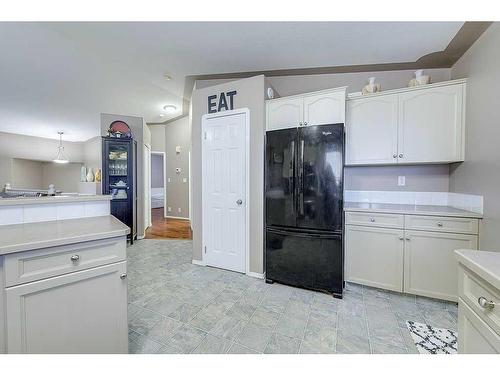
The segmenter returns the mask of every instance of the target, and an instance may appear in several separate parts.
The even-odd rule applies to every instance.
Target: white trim
[[[260,279],[264,279],[265,277],[265,273],[261,273],[251,272],[250,271],[246,273],[247,276],[256,278]]]
[[[191,220],[187,217],[180,217],[167,215],[167,216],[164,217],[167,218],[176,219],[183,220]]]
[[[325,94],[344,91],[345,95],[347,95],[347,90],[348,86],[340,86],[342,87],[337,87],[333,88],[314,91],[287,96],[276,98],[266,100],[266,104],[268,102],[278,102],[282,100],[287,100],[295,98],[300,98],[308,96],[314,96],[320,94]]]
[[[205,262],[202,260],[200,260],[192,259],[192,264],[195,265],[202,266],[206,266]]]
[[[141,240],[145,239],[145,235],[137,235],[136,238],[137,240]]]
[[[206,114],[202,116],[201,136],[202,138],[202,157],[203,159],[204,145],[204,132],[205,134],[204,125],[206,120],[221,117],[231,116],[239,114],[245,114],[245,157],[246,161],[245,186],[245,252],[245,274],[249,275],[250,253],[249,255],[250,247],[249,239],[250,235],[250,217],[249,213],[251,204],[250,203],[250,111],[247,107],[237,109],[219,112],[211,114]],[[202,242],[201,255],[202,253],[202,260],[204,256],[204,235],[205,225],[203,225],[203,164],[202,167]]]
[[[156,151],[151,151],[151,154],[155,154],[162,155],[163,176],[164,196],[164,218],[167,218],[167,178],[166,173],[167,175],[166,164],[166,152]]]

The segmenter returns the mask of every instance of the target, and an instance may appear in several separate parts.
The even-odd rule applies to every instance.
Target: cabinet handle
[[[306,122],[304,122],[304,126],[307,126],[308,123]]]
[[[71,261],[76,262],[80,259],[79,255],[74,255],[70,257]]]
[[[127,276],[127,274],[123,273],[125,274],[121,274],[120,277],[122,280],[126,278]]]
[[[370,218],[370,222],[375,222],[375,219],[374,218]]]
[[[487,309],[492,309],[494,308],[496,304],[492,301],[488,301],[485,297],[479,297],[478,299],[478,303],[482,308]]]
[[[403,236],[399,236],[399,240],[404,240],[404,237]]]
[[[303,126],[303,122],[299,122],[299,126]]]
[[[436,223],[438,227],[443,227],[443,223],[442,222],[438,222]]]
[[[399,158],[403,158],[403,154],[401,152],[399,155]]]
[[[397,154],[393,154],[393,158],[397,158],[398,155]]]
[[[410,241],[410,237],[406,237],[406,239],[405,237],[406,241]]]

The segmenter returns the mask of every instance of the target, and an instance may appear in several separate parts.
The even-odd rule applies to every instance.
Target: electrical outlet
[[[172,210],[171,206],[170,208],[169,206],[167,209],[168,212],[171,212]]]
[[[398,176],[398,186],[405,186],[406,182],[405,181],[405,176]]]
[[[182,211],[180,207],[178,209],[178,213],[181,213]]]
[[[183,183],[187,183],[187,178],[183,178]]]
[[[171,182],[171,178],[169,177],[168,176],[167,182],[171,183],[169,182]]]

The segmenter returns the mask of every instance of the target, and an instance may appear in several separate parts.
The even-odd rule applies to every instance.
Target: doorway
[[[203,116],[202,123],[203,140],[202,145],[202,169],[203,241],[203,260],[205,264],[216,267],[248,274],[248,262],[249,189],[249,109],[238,109]]]
[[[166,152],[151,151],[151,187],[150,191],[151,201],[151,224],[146,233],[145,239],[192,239],[192,232],[189,220],[175,218],[168,215],[167,208],[167,197],[168,193],[167,184]]]

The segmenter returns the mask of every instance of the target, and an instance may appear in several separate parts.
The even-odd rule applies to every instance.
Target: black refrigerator
[[[331,124],[270,131],[266,133],[265,193],[266,249],[265,255],[266,269],[266,282],[276,282],[330,293],[337,297],[342,297],[343,285],[343,177],[344,155],[344,124]]]

